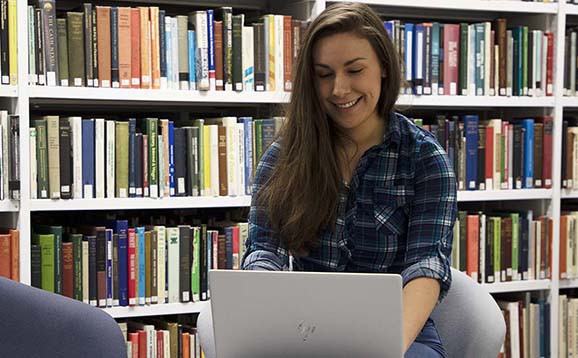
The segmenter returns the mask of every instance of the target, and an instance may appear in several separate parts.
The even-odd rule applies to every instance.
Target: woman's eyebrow
[[[350,60],[349,60],[344,63],[344,66],[347,66],[352,64],[357,61],[362,60],[366,60],[366,58],[362,57],[357,57],[357,58]],[[325,68],[331,68],[329,65],[320,63],[315,63],[315,66],[317,66]]]

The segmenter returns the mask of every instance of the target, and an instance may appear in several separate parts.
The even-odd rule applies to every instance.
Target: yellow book
[[[267,17],[268,33],[268,40],[266,46],[268,45],[269,49],[268,55],[269,53],[268,81],[269,87],[268,91],[276,91],[275,83],[276,85],[275,70],[275,45],[276,47],[275,40],[275,15],[264,15]]]
[[[139,7],[141,18],[141,31],[140,35],[141,51],[141,88],[151,88],[151,35],[150,28],[149,7]]]
[[[10,85],[17,85],[18,74],[18,53],[17,49],[18,45],[17,28],[17,5],[16,0],[8,0],[8,8],[9,48],[9,63]]]
[[[211,154],[210,127],[206,125],[203,128],[203,135],[204,139],[203,144],[203,166],[204,188],[204,192],[205,196],[211,196],[212,191],[211,190]]]

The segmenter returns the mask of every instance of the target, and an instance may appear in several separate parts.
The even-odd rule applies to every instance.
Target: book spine
[[[166,25],[166,10],[159,10],[158,23],[159,21],[159,48],[160,70],[160,89],[165,91],[168,87],[167,66],[167,48]]]
[[[35,40],[37,48],[35,61],[37,66],[38,84],[41,85],[46,85],[46,79],[44,61],[44,39],[42,29],[43,25],[42,24],[43,18],[41,9],[35,9]],[[5,81],[5,70],[1,68],[2,78],[2,84],[6,84]],[[8,78],[8,84],[11,80]]]
[[[216,91],[216,85],[215,52],[215,39],[214,16],[214,10],[209,9],[206,10],[207,16],[207,20],[208,58],[208,70],[209,86],[209,90]]]
[[[129,138],[129,123],[118,121],[115,124],[115,157],[114,155],[115,160],[114,171],[115,175],[114,180],[116,188],[116,197],[121,198],[127,198],[129,193],[129,172],[128,174],[129,166],[128,160],[129,158],[129,154],[127,150]]]
[[[8,117],[9,127],[8,129],[9,133],[9,144],[8,153],[4,153],[9,154],[10,166],[9,164],[8,188],[10,194],[10,198],[16,200],[20,200],[20,164],[21,160],[20,151],[20,134],[19,115],[11,115]]]
[[[74,13],[70,12],[67,13],[68,25],[68,60],[69,84],[78,87],[85,87],[85,55],[82,50],[85,48],[84,41],[84,13]]]
[[[47,136],[47,125],[46,120],[39,120],[35,120],[36,133],[37,137],[37,159],[38,167],[37,171],[38,181],[38,199],[44,199],[49,197],[48,157]]]
[[[150,22],[149,27],[150,35],[151,77],[151,88],[156,89],[161,89],[160,57],[160,53],[159,12],[159,8],[155,6],[149,7],[150,17]]]
[[[128,151],[129,157],[128,166],[129,164],[128,172],[129,178],[129,182],[128,197],[136,197],[136,134],[136,118],[130,118],[128,122],[129,124],[128,142],[129,144]]]
[[[177,15],[178,37],[178,65],[179,87],[182,90],[189,90],[189,53],[188,55],[189,47],[187,35],[188,33],[188,20],[187,16]]]
[[[128,286],[127,290],[128,304],[129,306],[133,306],[137,305],[138,294],[137,289],[138,272],[137,257],[137,250],[136,233],[134,227],[127,230],[128,249],[127,247],[127,258],[128,270],[127,274]],[[121,284],[121,289],[120,302],[122,305],[123,299],[123,292]],[[119,235],[119,250],[121,246],[121,240]]]
[[[148,147],[149,152],[148,153],[148,167],[150,191],[150,196],[154,198],[158,198],[158,188],[159,184],[158,173],[158,118],[147,118],[147,132],[149,144]]]
[[[35,35],[35,13],[34,6],[28,5],[28,16],[27,14],[28,24],[28,76],[30,85],[36,85],[38,82],[38,77],[36,67],[36,51],[37,51]],[[7,0],[2,0],[0,3],[0,42],[8,43],[7,12]],[[0,48],[0,83],[5,84],[9,84],[9,75],[2,76],[1,74],[9,73],[9,65],[8,60],[9,56],[8,49],[4,47],[5,48]]]
[[[140,35],[141,28],[140,19],[140,10],[137,8],[131,8],[130,31],[131,29],[130,38],[130,42],[131,56],[130,61],[131,67],[130,71],[131,75],[131,80],[130,84],[131,88],[137,89],[141,87],[141,71],[140,67],[141,65],[140,61],[141,57],[140,51],[141,33]]]
[[[222,32],[223,66],[223,82],[225,91],[233,91],[232,56],[232,32],[233,28],[232,17],[232,7],[222,7]]]
[[[46,77],[47,85],[56,87],[59,76],[58,67],[58,49],[57,34],[56,11],[55,0],[40,0],[39,5],[42,11],[43,23],[44,49],[44,54],[46,70]],[[9,27],[11,20],[9,15],[9,17]]]
[[[175,164],[174,141],[174,122],[169,120],[168,129],[168,157],[169,179],[169,190],[170,196],[175,196],[176,193],[175,188]]]
[[[93,9],[92,14],[92,55],[93,81],[93,87],[100,87],[99,76],[100,76],[99,71],[100,66],[99,63],[99,59],[98,54],[100,50],[98,48],[98,35],[97,31],[98,27],[97,16],[97,11]]]
[[[57,85],[62,86],[68,86],[69,84],[68,46],[67,19],[62,18],[58,18],[56,21],[57,31],[58,55],[57,61],[59,73],[59,76],[57,81]]]
[[[92,4],[88,3],[83,4],[84,16],[83,27],[84,25],[84,31],[82,32],[84,37],[84,60],[85,58],[84,68],[86,76],[86,84],[89,88],[94,86],[94,75],[92,63],[93,63],[93,44],[92,39],[93,35],[92,30]]]
[[[151,88],[151,75],[152,77],[151,68],[151,37],[149,7],[139,7],[140,17],[140,62],[141,84],[141,88],[147,89]]]
[[[209,58],[209,50],[210,44],[208,43],[209,31],[207,23],[207,15],[206,11],[198,11],[195,13],[196,35],[196,45],[197,43],[195,54],[197,88],[199,90],[205,91],[210,89]]]
[[[195,51],[198,45],[196,42],[196,35],[194,30],[188,30],[187,35],[189,47],[188,48],[189,68],[188,72],[189,76],[188,83],[189,81],[189,89],[193,90],[197,90],[197,76],[201,70],[196,68],[197,64],[196,63],[196,58]]]
[[[106,307],[111,307],[113,303],[113,229],[105,229],[106,251]]]
[[[119,23],[118,18],[118,7],[110,7],[110,18],[111,56],[111,84],[113,88],[120,88],[119,63],[119,50],[118,27]]]
[[[131,17],[131,9],[127,7],[118,7],[118,63],[118,79],[120,88],[131,88],[131,81],[132,77],[131,68],[132,66],[131,61],[132,51],[131,44],[132,46],[131,35],[132,30]]]
[[[252,24],[254,33],[254,73],[255,91],[266,91],[266,82],[265,61],[266,63],[265,51],[264,24],[260,23]]]
[[[96,30],[97,42],[98,78],[100,87],[107,88],[111,87],[112,56],[111,41],[111,11],[110,7],[104,6],[96,6]]]
[[[232,67],[233,83],[233,87],[235,91],[243,91],[243,80],[242,57],[242,31],[244,23],[244,15],[234,15],[232,18]]]
[[[105,198],[106,189],[105,182],[106,177],[105,162],[106,149],[105,142],[105,122],[104,118],[97,118],[94,120],[95,128],[95,192],[96,198]]]
[[[224,90],[223,79],[223,30],[222,21],[214,21],[213,25],[214,29],[214,50],[215,72],[215,90]]]
[[[478,134],[478,125],[479,121],[477,116],[473,115],[465,116],[466,140],[466,186],[468,190],[477,190],[477,174]]]
[[[82,119],[82,172],[82,176],[83,198],[94,198],[95,196],[94,190],[95,184],[95,126],[94,119]]]
[[[60,199],[70,199],[72,195],[71,189],[72,185],[71,158],[71,130],[69,120],[66,118],[60,118],[59,120],[60,162]]]
[[[254,31],[253,27],[248,26],[244,26],[242,32],[243,30],[243,37],[242,41],[243,47],[242,63],[243,73],[243,87],[245,91],[254,91]],[[285,81],[287,87],[293,88],[292,87],[291,73],[289,73],[289,82]],[[290,71],[293,68],[289,68]]]

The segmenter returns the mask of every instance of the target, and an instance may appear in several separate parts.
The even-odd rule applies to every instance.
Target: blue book
[[[82,172],[83,194],[83,198],[95,198],[95,190],[94,186],[95,182],[95,126],[94,119],[82,119]]]
[[[414,94],[419,95],[423,94],[424,67],[425,62],[424,58],[425,54],[424,48],[425,44],[425,35],[424,26],[421,24],[416,24],[415,27],[413,39],[413,57],[412,61],[413,69],[413,84]]]
[[[170,186],[169,184],[170,192],[170,196],[175,196],[175,176],[174,153],[174,122],[169,120],[169,129],[168,136],[169,146],[168,144],[169,149],[169,153],[168,157],[169,161],[169,174]]]
[[[394,36],[394,22],[392,21],[384,21],[384,27],[386,30],[390,38],[393,42]]]
[[[161,56],[165,57],[166,61],[166,75],[168,83],[167,85],[170,90],[174,86],[173,81],[173,75],[172,70],[173,66],[172,51],[173,53],[172,46],[172,28],[171,21],[168,22],[166,22],[165,33],[165,47],[166,45],[165,53],[161,53]]]
[[[440,25],[437,21],[432,24],[432,38],[431,47],[432,45],[431,55],[432,57],[431,62],[432,70],[431,68],[432,92],[434,94],[438,94],[439,84],[439,78],[440,70],[439,66],[440,62]]]
[[[241,117],[239,118],[244,127],[244,141],[245,149],[244,153],[245,163],[245,195],[252,195],[252,173],[254,164],[253,161],[253,126],[252,117]]]
[[[128,220],[116,220],[115,232],[118,236],[118,274],[119,282],[117,283],[119,291],[119,306],[129,306],[128,295]]]
[[[225,230],[225,247],[226,265],[226,269],[232,269],[233,267],[233,228],[231,227],[226,227]]]
[[[106,289],[107,287],[106,294],[106,306],[111,308],[113,301],[113,229],[105,229],[106,251]]]
[[[478,130],[479,120],[478,115],[464,115],[464,121],[466,140],[466,186],[467,190],[477,190],[476,180],[477,182],[477,161],[479,134]]]
[[[523,183],[523,188],[533,188],[533,172],[534,142],[534,119],[522,119],[522,127],[524,130],[524,160]]]
[[[413,79],[413,54],[412,56],[413,50],[414,28],[414,24],[410,23],[406,23],[404,27],[404,52],[405,76],[404,80],[410,84]],[[405,94],[410,94],[409,92]]]
[[[191,30],[188,30],[188,40],[189,48],[188,46],[189,58],[189,87],[192,91],[197,89],[197,76],[195,63],[195,59],[196,46],[197,46],[196,42],[195,31]]]
[[[138,305],[145,305],[145,289],[146,285],[145,268],[145,227],[136,227],[136,236],[138,255]]]
[[[118,31],[118,7],[110,7],[110,21],[111,51],[111,86],[114,88],[120,88],[119,75],[119,70]]]
[[[165,20],[166,10],[159,10],[159,39],[160,61],[160,69],[161,85],[161,89],[165,89],[167,86],[167,72],[166,49],[166,36],[165,31],[166,27]]]
[[[136,145],[135,141],[136,133],[136,118],[130,118],[128,122],[129,122],[129,174],[129,197],[136,197]]]
[[[207,16],[208,40],[208,58],[209,80],[210,90],[215,90],[216,86],[215,56],[214,52],[214,10],[209,9],[206,10]]]

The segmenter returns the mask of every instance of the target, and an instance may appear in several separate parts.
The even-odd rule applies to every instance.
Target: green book
[[[34,126],[36,129],[36,137],[37,145],[36,143],[37,167],[37,197],[40,199],[46,199],[49,197],[48,160],[47,135],[47,123],[45,119],[38,119],[34,121]]]
[[[242,41],[242,31],[244,23],[244,17],[243,13],[238,15],[232,15],[232,65],[233,87],[235,91],[243,91],[243,83],[242,48],[243,48]]]
[[[67,27],[67,20],[62,18],[56,19],[57,23],[58,58],[59,80],[59,86],[68,86],[69,71],[68,60],[68,50]]]
[[[83,234],[70,234],[70,240],[73,244],[73,277],[74,299],[81,301],[83,300],[83,279],[82,250],[82,244]]]
[[[68,73],[69,77],[69,85],[74,86],[81,87],[85,86],[85,58],[84,51],[85,47],[84,40],[84,14],[81,12],[67,12],[68,30],[68,61],[69,69]]]
[[[494,271],[495,275],[494,279],[496,283],[501,281],[501,218],[497,217],[492,217],[490,219],[494,229],[493,231],[494,233],[493,237],[494,241]]]
[[[128,152],[129,130],[129,122],[117,121],[115,124],[115,173],[116,197],[121,198],[128,198],[129,180],[128,170],[129,164]]]
[[[522,30],[522,86],[522,95],[528,95],[528,90],[529,86],[528,81],[528,27],[523,25]]]
[[[191,271],[191,285],[192,289],[193,301],[200,301],[200,272],[201,266],[200,237],[200,231],[199,227],[193,227],[193,238],[192,236],[193,244],[193,257]]]
[[[518,271],[519,265],[518,261],[519,253],[519,213],[511,213],[510,216],[512,220],[512,280],[518,280]]]
[[[459,71],[459,76],[458,80],[459,86],[459,90],[458,94],[464,95],[468,94],[468,39],[468,33],[469,25],[466,23],[460,23],[460,48]]]
[[[41,247],[41,288],[44,290],[55,293],[55,238],[53,234],[34,234],[32,237],[32,243]]]
[[[194,126],[198,128],[198,138],[197,142],[198,148],[197,152],[198,160],[199,193],[200,197],[205,195],[204,187],[205,183],[204,172],[204,139],[205,141],[204,132],[204,119],[196,119],[194,122]]]
[[[54,293],[61,294],[63,293],[62,288],[62,250],[63,234],[63,230],[62,226],[55,226],[39,225],[35,227],[34,233],[35,232],[41,235],[49,235],[53,236],[54,248],[54,272],[53,276],[54,282]]]
[[[146,129],[149,140],[148,141],[148,167],[149,179],[150,197],[154,198],[158,197],[159,190],[158,183],[159,185],[158,170],[158,118],[146,118]]]
[[[255,150],[253,152],[255,156],[254,161],[254,163],[258,163],[261,157],[262,153],[263,144],[262,135],[262,119],[257,119],[259,120],[254,120],[254,128],[255,132],[253,137],[254,139],[255,146]],[[256,164],[255,167],[257,166]]]

